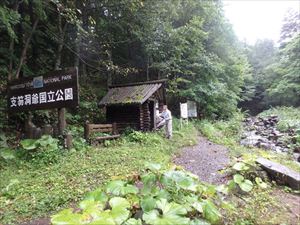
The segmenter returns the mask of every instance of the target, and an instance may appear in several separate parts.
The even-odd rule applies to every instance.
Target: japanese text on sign
[[[43,109],[57,108],[68,107],[74,107],[78,106],[79,101],[78,90],[78,80],[77,69],[73,68],[65,71],[55,71],[49,74],[42,76],[21,79],[10,82],[8,86],[8,109],[11,111],[17,111]]]
[[[54,91],[35,93],[31,94],[27,94],[20,96],[14,96],[10,98],[10,108],[20,106],[28,105],[32,105],[48,103],[59,101],[62,101],[73,100],[73,88],[67,88],[63,90],[60,89],[55,91]]]

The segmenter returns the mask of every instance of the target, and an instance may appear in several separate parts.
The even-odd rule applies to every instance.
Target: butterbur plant
[[[233,180],[229,181],[227,188],[231,190],[235,189],[235,187],[239,187],[239,188],[242,192],[247,193],[251,191],[254,187],[255,183],[258,187],[265,189],[263,188],[268,188],[267,183],[263,182],[263,180],[255,175],[255,172],[251,172],[251,165],[244,162],[238,162],[234,164],[232,168],[234,172],[233,176]],[[252,180],[250,179],[253,178]]]
[[[20,142],[20,143],[22,147],[25,151],[27,156],[32,160],[37,163],[44,163],[42,164],[54,163],[59,159],[60,155],[60,148],[58,144],[58,139],[53,138],[49,135],[45,135],[41,137],[42,138],[36,140],[32,139],[25,139]]]
[[[87,194],[85,198],[79,203],[78,209],[69,208],[61,211],[50,218],[53,225],[78,224],[95,224],[99,225],[104,224],[118,225],[122,224],[127,225],[140,225],[144,224],[151,225],[159,225],[190,224],[194,225],[205,224],[218,224],[223,220],[216,204],[220,205],[221,203],[216,193],[216,189],[212,186],[208,187],[202,183],[193,175],[175,167],[167,169],[158,164],[148,164],[147,170],[138,176],[125,180],[114,180],[110,182],[103,187]]]

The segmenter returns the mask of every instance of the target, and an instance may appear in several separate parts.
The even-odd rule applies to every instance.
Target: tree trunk
[[[62,27],[62,17],[59,12],[58,17],[58,23],[59,37],[59,41],[57,51],[56,57],[57,56],[55,64],[54,69],[57,70],[61,69],[61,62],[63,46],[64,42],[64,38],[67,25],[67,23],[65,24],[63,28]]]
[[[80,55],[80,51],[81,35],[79,34],[77,34],[77,38],[75,40],[75,50],[76,54],[74,54],[75,58],[74,59],[74,67],[77,67],[79,71]]]
[[[13,37],[10,38],[9,52],[10,56],[9,54],[9,58],[8,75],[8,81],[10,81],[12,79],[13,75],[13,61],[14,47],[15,41]],[[20,2],[17,0],[15,3],[13,10],[16,11],[18,11]]]
[[[32,38],[32,36],[35,31],[39,21],[39,18],[36,18],[33,25],[31,32],[30,32],[29,36],[28,36],[24,46],[22,52],[20,59],[20,60],[16,73],[15,78],[18,79],[19,77],[20,72],[26,58],[27,51],[29,46],[29,44]]]

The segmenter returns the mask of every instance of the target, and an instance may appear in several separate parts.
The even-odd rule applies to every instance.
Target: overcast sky
[[[290,8],[299,11],[300,9],[300,0],[223,0],[224,4],[224,8],[226,17],[228,18],[240,40],[246,40],[250,44],[254,44],[257,39],[262,39],[266,38],[274,40],[276,42],[279,40],[282,21],[286,12]]]

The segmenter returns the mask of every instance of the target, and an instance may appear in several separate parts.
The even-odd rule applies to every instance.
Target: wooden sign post
[[[59,134],[62,135],[64,130],[66,127],[65,112],[65,108],[71,108],[79,105],[79,94],[78,73],[77,68],[71,68],[71,69],[55,71],[40,76],[32,77],[28,77],[11,81],[8,84],[8,102],[7,100],[8,111],[12,113],[17,112],[57,108],[58,110],[58,124]]]

